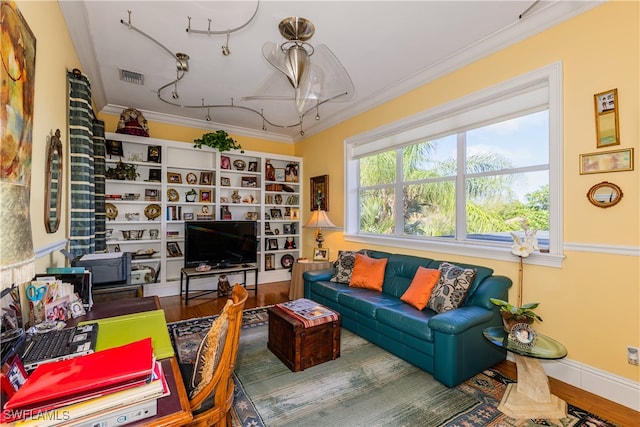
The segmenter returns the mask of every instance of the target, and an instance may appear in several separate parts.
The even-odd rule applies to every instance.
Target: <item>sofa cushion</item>
[[[460,306],[464,300],[469,289],[475,278],[477,271],[476,269],[465,269],[453,264],[442,262],[439,268],[441,275],[439,280],[432,293],[427,306],[438,313],[454,309]]]
[[[334,264],[335,270],[333,275],[330,279],[330,281],[339,283],[343,283],[347,284],[350,282],[353,269],[355,265],[355,257],[357,253],[368,255],[369,252],[365,250],[355,251],[347,251],[339,250],[338,257]]]
[[[355,291],[347,293],[340,293],[338,296],[338,302],[344,306],[369,318],[375,319],[376,311],[379,307],[397,305],[401,305],[405,304],[397,298],[379,292],[358,288],[351,288]]]
[[[396,329],[401,332],[423,340],[433,341],[432,331],[428,326],[429,321],[436,313],[429,309],[419,311],[405,304],[395,305],[380,307],[376,312],[376,318],[380,323]]]
[[[381,292],[383,284],[385,272],[385,268],[387,263],[387,258],[375,259],[358,253],[356,254],[355,263],[349,285],[351,287],[370,289]]]
[[[405,302],[420,310],[424,309],[426,307],[432,293],[433,289],[438,282],[441,274],[441,270],[429,269],[423,267],[419,267],[409,287],[401,297],[400,299]]]
[[[338,302],[338,296],[342,293],[349,293],[357,288],[350,288],[348,285],[329,281],[319,281],[314,283],[312,289],[312,293],[323,297],[332,301]]]

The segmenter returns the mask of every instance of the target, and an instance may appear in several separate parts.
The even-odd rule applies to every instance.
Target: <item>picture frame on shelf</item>
[[[149,170],[148,181],[153,182],[160,182],[161,180],[162,173],[161,169],[156,169],[154,168]]]
[[[275,168],[275,181],[280,182],[284,182],[285,180],[285,169],[283,168]]]
[[[229,157],[227,156],[221,156],[221,158],[220,165],[221,169],[225,169],[227,170],[231,169],[231,161]]]
[[[230,178],[226,177],[221,177],[220,180],[221,186],[230,186],[231,184]]]
[[[112,140],[108,140],[107,139],[105,148],[106,150],[106,154],[111,156],[115,156],[122,157],[124,156],[122,141]]]
[[[297,183],[299,179],[298,176],[298,169],[299,167],[297,163],[291,162],[286,165],[285,170],[285,180],[286,182],[290,182]]]
[[[598,93],[594,95],[595,120],[597,143],[597,148],[607,147],[620,144],[618,109],[617,89],[612,89],[607,91]]]
[[[200,175],[200,179],[199,184],[202,185],[211,185],[213,181],[213,172],[209,171],[202,171]]]
[[[147,161],[150,162],[157,163],[161,163],[161,147],[152,145],[153,146],[148,146],[147,151]]]
[[[282,213],[280,209],[278,208],[271,208],[270,211],[270,218],[275,219],[282,219]]]
[[[167,181],[170,183],[174,184],[178,184],[182,183],[182,175],[179,173],[171,172],[167,172]]]
[[[247,220],[253,221],[257,221],[259,218],[259,212],[247,212],[246,217]]]
[[[258,162],[254,161],[250,161],[248,164],[248,171],[251,172],[257,172],[258,164]]]
[[[188,220],[192,220],[194,219],[194,215],[193,213],[189,213],[185,212],[183,215],[183,219],[186,221]]]
[[[273,254],[265,254],[265,270],[275,270],[275,255]]]
[[[291,234],[291,224],[283,224],[283,234]]]
[[[329,206],[328,202],[329,198],[329,179],[328,175],[321,175],[321,176],[310,177],[310,210],[313,211],[320,209],[320,210],[329,211]]]
[[[191,172],[188,172],[186,176],[186,182],[189,184],[195,185],[198,181],[198,179],[195,173]]]
[[[145,201],[159,201],[159,190],[157,189],[145,189]]]
[[[300,218],[300,213],[299,208],[297,208],[291,207],[290,212],[290,216],[291,220],[299,220]]]
[[[612,172],[629,171],[634,170],[634,148],[629,148],[627,149],[615,150],[611,151],[580,154],[580,175],[587,174]]]
[[[199,192],[199,201],[202,202],[206,203],[207,202],[211,202],[211,190],[206,190],[200,189]]]
[[[248,187],[253,188],[257,187],[257,177],[255,176],[243,176],[241,179],[241,186],[244,187]]]
[[[170,257],[179,257],[183,256],[181,249],[178,243],[179,242],[168,242],[166,243],[167,251],[167,255]]]
[[[321,248],[315,247],[313,253],[313,260],[316,261],[329,261],[329,249],[327,248]]]
[[[269,238],[271,239],[267,239],[267,250],[278,250],[278,240],[274,238]]]

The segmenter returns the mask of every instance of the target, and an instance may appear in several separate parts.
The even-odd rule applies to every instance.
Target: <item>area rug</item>
[[[487,370],[455,388],[449,388],[434,380],[432,376],[344,329],[341,336],[341,358],[296,373],[292,372],[266,348],[268,330],[266,309],[252,309],[244,316],[234,380],[236,384],[233,419],[234,427],[291,426],[495,426],[529,427],[536,426],[615,426],[592,414],[568,404],[569,416],[561,420],[516,420],[503,415],[497,408],[507,384],[514,382],[497,371]],[[170,324],[169,330],[180,358],[189,358],[213,318],[201,318]]]

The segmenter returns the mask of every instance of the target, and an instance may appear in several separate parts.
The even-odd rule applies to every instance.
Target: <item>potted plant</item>
[[[194,202],[196,199],[197,194],[196,190],[192,188],[193,189],[191,189],[185,193],[187,203],[188,202]]]
[[[513,326],[518,323],[525,323],[531,325],[537,320],[541,322],[544,320],[539,315],[535,313],[534,309],[538,307],[540,303],[529,303],[519,306],[513,305],[503,300],[494,298],[490,298],[490,301],[495,305],[499,307],[502,318],[505,331],[510,332]]]
[[[114,168],[108,167],[105,172],[106,179],[127,180],[136,180],[140,175],[137,171],[136,165],[124,163],[120,159]]]
[[[228,151],[232,149],[238,149],[244,152],[239,144],[234,139],[230,137],[226,131],[222,130],[217,131],[203,134],[201,138],[194,140],[194,148],[202,148],[202,145],[208,146],[216,149],[221,152]]]

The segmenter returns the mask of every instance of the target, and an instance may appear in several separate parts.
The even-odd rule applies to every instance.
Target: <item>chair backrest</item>
[[[216,425],[231,425],[230,412],[233,403],[234,385],[232,377],[236,361],[239,338],[242,326],[242,313],[248,294],[243,286],[237,284],[232,288],[231,303],[227,303],[220,316],[224,321],[223,329],[224,333],[219,337],[224,341],[203,356],[210,358],[210,362],[215,363],[212,375],[204,377],[194,393],[190,397],[190,404],[194,417],[191,425],[211,426]]]

